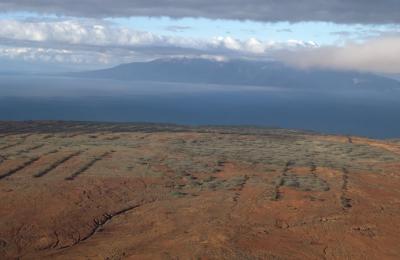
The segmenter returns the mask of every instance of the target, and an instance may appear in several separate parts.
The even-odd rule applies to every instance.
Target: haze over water
[[[348,134],[380,138],[400,138],[400,101],[400,90],[376,90],[354,89],[350,90],[338,89],[333,90],[319,89],[312,90],[268,87],[206,85],[194,84],[134,82],[31,76],[0,76],[0,120],[68,120],[130,122],[154,122],[199,125],[250,125],[312,130],[325,133]]]

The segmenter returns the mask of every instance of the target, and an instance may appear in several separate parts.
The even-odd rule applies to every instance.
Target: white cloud
[[[248,52],[261,53],[269,48],[306,46],[308,44],[301,41],[291,40],[286,43],[282,42],[263,42],[255,38],[251,38],[246,41],[242,41],[229,36],[227,37],[215,37],[211,39],[204,39],[188,38],[172,36],[161,36],[148,32],[140,31],[129,28],[120,27],[98,20],[76,20],[50,21],[41,21],[35,22],[29,21],[7,20],[0,20],[0,38],[11,40],[28,41],[50,43],[61,43],[75,45],[108,46],[118,46],[122,47],[131,46],[146,46],[150,45],[157,46],[172,46],[176,47],[205,49],[212,48],[224,48],[230,50]]]
[[[93,19],[71,19],[66,20],[29,21],[13,20],[0,20],[0,58],[4,58],[24,61],[69,64],[87,64],[93,66],[113,65],[135,61],[169,57],[205,57],[222,60],[233,58],[269,59],[274,58],[297,67],[306,68],[322,68],[348,70],[354,70],[392,74],[400,74],[400,38],[399,34],[382,35],[374,39],[369,39],[361,43],[347,43],[340,47],[336,46],[320,46],[314,42],[293,39],[285,42],[280,42],[251,38],[242,40],[231,36],[218,36],[211,38],[198,38],[158,35],[150,32],[140,31]]]
[[[115,58],[105,53],[86,52],[78,51],[73,51],[61,49],[38,48],[26,47],[14,47],[0,46],[0,57],[4,58],[21,60],[31,62],[45,62],[65,64],[91,64],[95,63],[100,64],[107,64],[111,62]]]
[[[261,41],[260,41],[255,38],[250,38],[250,39],[246,41],[245,46],[246,49],[251,52],[256,53],[264,53],[266,49],[265,43],[264,45]]]
[[[39,42],[54,42],[72,44],[82,44],[102,46],[113,45],[127,45],[150,44],[164,43],[165,39],[151,33],[116,27],[101,21],[87,21],[75,20],[31,22],[12,20],[0,20],[0,37],[15,40],[23,40]]]
[[[3,46],[0,52],[0,57],[6,57],[16,59],[27,59],[63,63],[61,62],[76,63],[106,63],[115,64],[134,60],[176,56],[185,56],[237,58],[258,55],[262,56],[275,49],[303,47],[312,47],[308,43],[300,41],[278,42],[264,41],[254,38],[246,40],[240,40],[233,37],[216,37],[208,39],[157,35],[152,33],[119,26],[99,20],[89,19],[73,19],[69,20],[24,21],[18,20],[0,20],[0,42]]]
[[[277,58],[295,66],[303,68],[324,68],[346,70],[354,70],[381,73],[397,74],[400,73],[400,36],[393,36],[391,37],[382,37],[368,40],[362,43],[348,43],[340,47],[335,46],[303,49],[290,52],[282,52],[276,55]]]

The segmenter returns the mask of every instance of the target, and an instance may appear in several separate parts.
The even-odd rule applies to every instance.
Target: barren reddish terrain
[[[333,136],[279,129],[205,127],[195,128],[167,125],[135,124],[103,124],[71,122],[1,122],[0,128],[0,259],[400,259],[400,142],[343,136]]]

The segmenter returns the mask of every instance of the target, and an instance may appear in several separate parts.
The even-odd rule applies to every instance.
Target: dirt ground
[[[138,124],[109,124],[73,122],[0,122],[0,259],[400,259],[400,145],[399,141],[379,140],[346,136],[333,136],[279,129],[212,127],[197,128],[168,125]]]

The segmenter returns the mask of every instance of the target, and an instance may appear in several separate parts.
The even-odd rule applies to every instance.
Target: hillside
[[[171,125],[87,123],[79,122],[1,122],[0,127],[0,252],[0,259],[272,259],[398,259],[400,255],[400,220],[400,180],[398,170],[400,166],[400,143],[345,136],[332,136],[281,129],[228,127],[188,127]]]

